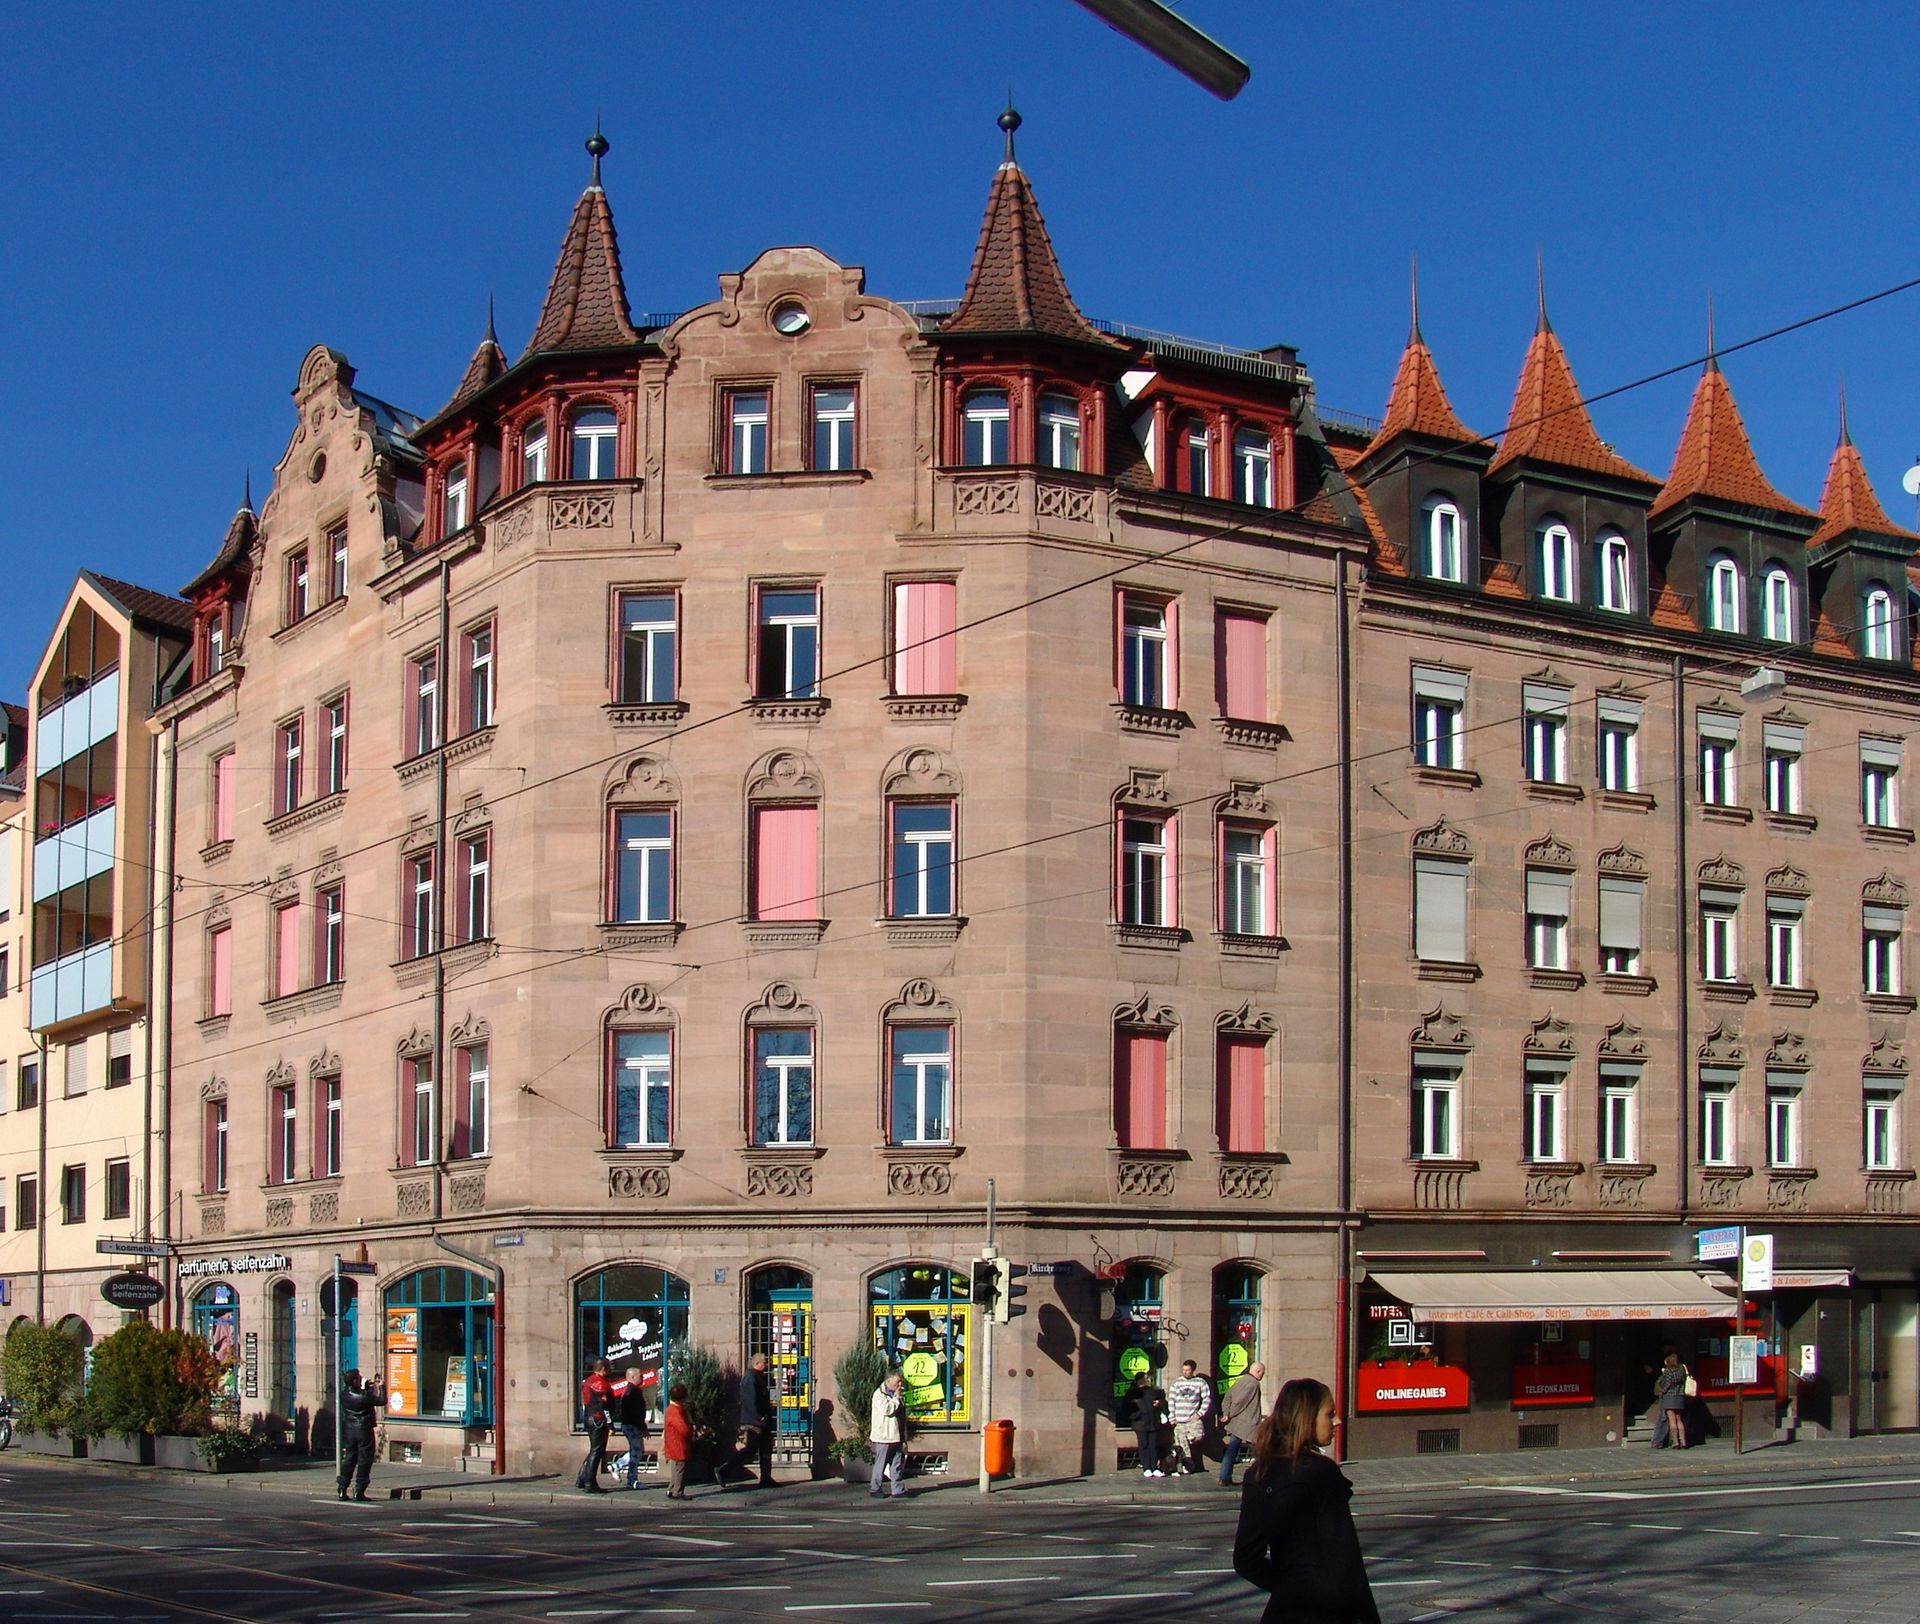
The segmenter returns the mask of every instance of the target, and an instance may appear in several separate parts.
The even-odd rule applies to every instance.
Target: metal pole
[[[987,1467],[988,1428],[991,1418],[993,1375],[993,1317],[990,1309],[981,1313],[979,1329],[980,1339],[980,1455],[979,1492],[983,1495],[991,1493],[991,1477]],[[980,1253],[981,1261],[991,1261],[997,1256],[991,1241]],[[992,1181],[989,1179],[989,1212],[992,1213]],[[976,1303],[975,1312],[981,1311]]]
[[[1740,1244],[1738,1269],[1736,1275],[1736,1292],[1735,1335],[1744,1336],[1744,1315],[1747,1230],[1743,1224],[1739,1229]],[[1742,1387],[1730,1380],[1729,1385],[1733,1388],[1734,1410],[1734,1446],[1737,1457],[1743,1452],[1743,1432],[1744,1400]],[[1732,1376],[1732,1347],[1729,1341],[1728,1354],[1728,1374]]]
[[[344,1463],[343,1448],[343,1385],[341,1324],[342,1314],[342,1288],[341,1253],[334,1253],[332,1281],[332,1350],[334,1415],[333,1424],[336,1486],[341,1483]]]

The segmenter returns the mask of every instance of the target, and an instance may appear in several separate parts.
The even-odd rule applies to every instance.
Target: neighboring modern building
[[[489,329],[448,404],[424,421],[382,402],[324,345],[306,356],[275,487],[190,585],[193,657],[152,722],[162,774],[157,950],[173,968],[167,1025],[178,1314],[242,1358],[240,1402],[297,1420],[330,1405],[333,1363],[386,1370],[394,1455],[524,1470],[570,1457],[577,1377],[595,1356],[659,1374],[685,1343],[772,1358],[790,1456],[824,1443],[837,1357],[871,1340],[902,1361],[921,1450],[969,1465],[988,1414],[1015,1420],[1021,1471],[1112,1471],[1132,1450],[1108,1416],[1116,1387],[1162,1358],[1330,1377],[1353,1412],[1356,1453],[1588,1442],[1623,1433],[1661,1343],[1679,1340],[1714,1391],[1734,1303],[1693,1265],[1696,1228],[1743,1223],[1776,1236],[1779,1332],[1801,1424],[1841,1431],[1910,1424],[1920,1399],[1906,1215],[1903,716],[1920,713],[1908,628],[1908,534],[1885,520],[1845,434],[1818,514],[1765,484],[1717,366],[1708,370],[1665,483],[1600,443],[1543,311],[1498,448],[1459,424],[1416,326],[1382,424],[1322,411],[1292,349],[1240,350],[1086,318],[1069,294],[1009,133],[961,300],[906,307],[812,248],[771,249],[684,314],[633,315],[599,165],[575,210],[529,344],[510,362]],[[1003,1256],[1044,1266],[993,1346],[972,1276],[989,1231]],[[1761,662],[1786,677],[1784,698],[1741,699]]]

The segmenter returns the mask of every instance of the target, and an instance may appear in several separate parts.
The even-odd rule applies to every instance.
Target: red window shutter
[[[896,590],[895,633],[898,650],[895,663],[895,692],[902,694],[948,694],[956,691],[955,584],[947,581],[901,583]]]
[[[1168,928],[1177,928],[1180,920],[1179,878],[1180,874],[1179,829],[1177,816],[1169,815],[1162,825],[1165,856],[1164,914],[1159,923]]]
[[[452,1136],[451,1157],[463,1158],[470,1154],[470,1074],[472,1050],[461,1047],[454,1052],[452,1115]]]
[[[1120,1075],[1116,1079],[1116,1131],[1122,1149],[1164,1149],[1166,1145],[1166,1038],[1159,1034],[1122,1032],[1117,1045]]]
[[[1163,607],[1165,629],[1164,660],[1165,695],[1163,703],[1167,709],[1177,709],[1180,702],[1179,605],[1177,600],[1168,600]]]
[[[276,1088],[269,1092],[269,1182],[275,1184],[287,1182],[288,1173],[283,1158],[282,1114],[284,1089]]]
[[[1258,1039],[1229,1037],[1220,1041],[1217,1078],[1217,1129],[1222,1149],[1231,1153],[1251,1153],[1264,1151],[1264,1093],[1265,1043]]]
[[[753,917],[761,920],[820,918],[817,827],[819,808],[810,806],[758,807],[755,814],[756,837]]]
[[[277,908],[275,916],[276,933],[275,952],[275,997],[284,997],[297,991],[299,987],[299,931],[297,903],[290,903]]]
[[[210,934],[210,977],[209,1016],[230,1015],[232,1010],[231,987],[231,927],[222,925]]]
[[[1223,717],[1264,722],[1270,720],[1267,687],[1267,621],[1257,616],[1223,611],[1219,618],[1217,649],[1219,700]]]
[[[234,831],[236,755],[230,751],[218,757],[215,764],[214,840],[219,841],[232,840]]]
[[[1263,892],[1263,929],[1266,936],[1278,935],[1278,890],[1277,831],[1275,827],[1269,826],[1262,831],[1261,846],[1265,882]]]

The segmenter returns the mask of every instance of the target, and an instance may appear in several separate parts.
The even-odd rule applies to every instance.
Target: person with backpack
[[[606,1452],[611,1426],[612,1389],[607,1377],[608,1365],[604,1357],[593,1361],[588,1374],[580,1384],[579,1399],[588,1439],[587,1454],[576,1476],[576,1487],[585,1492],[605,1492],[598,1480]]]
[[[1273,1412],[1260,1424],[1244,1485],[1233,1555],[1234,1572],[1270,1595],[1261,1624],[1380,1624],[1351,1510],[1352,1486],[1338,1466],[1321,1451],[1332,1443],[1338,1421],[1330,1389],[1314,1379],[1297,1379],[1283,1385]]]

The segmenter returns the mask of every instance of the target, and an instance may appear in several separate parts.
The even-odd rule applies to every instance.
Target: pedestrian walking
[[[903,1377],[898,1370],[889,1373],[872,1398],[869,1428],[869,1439],[874,1456],[870,1480],[870,1496],[876,1498],[887,1498],[886,1483],[891,1476],[891,1497],[906,1497],[903,1482],[905,1457]]]
[[[661,1453],[666,1463],[668,1484],[667,1498],[685,1500],[685,1474],[691,1447],[692,1430],[685,1408],[688,1392],[685,1383],[674,1383],[669,1391],[669,1403],[663,1417]]]
[[[385,1392],[377,1381],[363,1382],[359,1369],[353,1368],[344,1372],[344,1389],[341,1400],[341,1466],[337,1485],[338,1497],[342,1501],[349,1499],[349,1482],[353,1483],[353,1499],[365,1503],[373,1463],[375,1426],[385,1407]]]
[[[1121,1424],[1130,1426],[1136,1435],[1138,1460],[1144,1478],[1161,1478],[1167,1475],[1159,1466],[1161,1431],[1168,1414],[1165,1392],[1152,1382],[1148,1372],[1140,1371],[1125,1395]]]
[[[605,1492],[598,1480],[605,1456],[611,1425],[612,1389],[607,1377],[608,1365],[604,1358],[593,1360],[588,1374],[580,1384],[579,1399],[588,1438],[587,1454],[576,1476],[576,1488],[586,1492]]]
[[[1202,1442],[1214,1396],[1211,1384],[1198,1373],[1197,1363],[1190,1359],[1183,1362],[1181,1375],[1168,1390],[1169,1411],[1173,1429],[1172,1469],[1176,1475],[1195,1475],[1203,1471]]]
[[[1231,1385],[1221,1401],[1220,1414],[1225,1436],[1219,1482],[1231,1488],[1235,1463],[1241,1453],[1251,1451],[1263,1413],[1262,1381],[1266,1372],[1263,1362],[1253,1361]]]
[[[1261,1624],[1380,1624],[1351,1512],[1352,1486],[1336,1464],[1320,1452],[1333,1441],[1337,1420],[1331,1392],[1317,1380],[1299,1379],[1283,1384],[1273,1413],[1260,1424],[1244,1486],[1234,1548],[1234,1571],[1270,1596]]]
[[[618,1392],[614,1408],[614,1421],[621,1429],[627,1445],[625,1487],[630,1490],[638,1487],[638,1477],[648,1433],[646,1397],[642,1381],[642,1372],[637,1368],[629,1368],[625,1373],[624,1384]]]
[[[754,1354],[741,1374],[738,1385],[739,1422],[742,1436],[732,1465],[753,1475],[756,1469],[759,1487],[772,1487],[772,1465],[774,1414],[767,1358],[764,1354]]]
[[[1688,1400],[1697,1389],[1694,1379],[1674,1349],[1667,1349],[1661,1369],[1655,1376],[1655,1391],[1666,1433],[1665,1446],[1683,1449],[1687,1447],[1685,1412]]]

